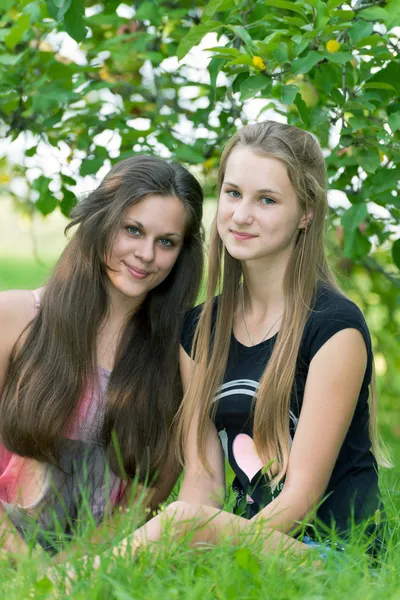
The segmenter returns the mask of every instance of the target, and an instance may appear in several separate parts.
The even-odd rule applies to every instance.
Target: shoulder
[[[31,291],[27,290],[10,290],[8,291],[0,292],[0,329],[2,332],[2,341],[5,346],[9,345],[13,346],[23,331],[37,314],[37,310],[35,307],[35,298]],[[39,294],[42,290],[38,290]]]
[[[368,354],[371,354],[371,342],[368,327],[361,311],[355,303],[338,290],[322,284],[318,288],[314,304],[307,321],[304,332],[302,344],[308,359],[310,361],[323,344],[335,334],[345,329],[355,329],[360,332],[364,340]]]

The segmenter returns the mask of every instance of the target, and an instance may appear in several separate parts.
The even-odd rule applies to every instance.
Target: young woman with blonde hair
[[[376,438],[376,396],[368,391],[373,379],[373,359],[369,331],[359,308],[339,290],[328,267],[323,243],[327,203],[326,167],[321,148],[313,135],[292,126],[269,121],[241,128],[223,151],[218,178],[219,197],[217,214],[211,234],[207,296],[203,305],[187,312],[182,334],[181,371],[186,393],[178,415],[184,477],[178,500],[135,533],[130,543],[134,547],[158,538],[169,517],[176,525],[177,534],[194,526],[193,541],[214,543],[227,534],[237,543],[239,536],[253,531],[263,535],[265,551],[288,545],[297,551],[305,551],[315,538],[330,536],[333,529],[343,539],[354,524],[370,519],[382,508],[378,484],[377,464],[390,464]],[[225,488],[224,454],[236,475],[233,485],[237,498],[234,514],[222,511]],[[373,538],[376,532],[373,523],[367,529]],[[309,526],[298,527],[304,520]]]
[[[36,541],[53,555],[74,534],[81,520],[99,523],[111,514],[116,506],[128,501],[131,484],[136,477],[142,486],[148,486],[147,502],[153,508],[168,497],[179,473],[173,453],[171,426],[183,395],[178,362],[180,333],[185,310],[195,302],[202,275],[203,259],[202,232],[202,189],[196,179],[181,165],[148,156],[134,156],[116,164],[95,191],[76,206],[69,227],[75,230],[45,289],[35,291],[16,290],[0,293],[0,441],[0,548],[15,555],[27,553],[30,540]]]

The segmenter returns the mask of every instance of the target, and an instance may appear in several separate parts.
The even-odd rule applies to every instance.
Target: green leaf
[[[3,12],[7,12],[14,4],[15,6],[15,0],[2,0],[1,3],[1,11]]]
[[[329,19],[328,9],[325,1],[319,0],[318,0],[316,8],[317,17],[316,22],[317,29],[322,29],[328,23]]]
[[[344,255],[348,258],[359,259],[368,254],[371,248],[371,245],[369,241],[359,230],[359,225],[364,222],[368,215],[368,210],[366,204],[362,203],[363,204],[355,204],[346,211],[342,217],[341,222],[344,228]]]
[[[379,6],[369,7],[364,9],[359,12],[359,16],[368,21],[384,21],[384,22],[388,19],[389,15],[385,9]]]
[[[255,46],[252,39],[250,35],[247,31],[243,26],[234,26],[228,25],[227,28],[231,30],[235,33],[235,35],[241,38],[245,44],[251,51],[255,51]]]
[[[311,51],[304,57],[300,58],[296,60],[292,67],[292,75],[303,74],[309,72],[316,64],[324,58],[322,54],[315,51]]]
[[[25,151],[25,156],[29,157],[33,157],[36,153],[37,149],[37,146],[35,145],[30,148],[26,150]]]
[[[76,184],[77,183],[75,179],[69,176],[62,173],[61,174],[61,180],[62,180],[64,184],[69,185],[75,186]]]
[[[73,193],[73,192],[65,188],[63,190],[63,198],[60,203],[60,209],[62,213],[63,214],[67,217],[69,217],[71,211],[77,203],[77,201],[76,197]]]
[[[210,0],[204,9],[203,16],[210,18],[214,16],[218,12],[222,12],[232,8],[232,0]]]
[[[179,44],[176,54],[179,61],[184,57],[188,53],[190,49],[199,44],[205,35],[210,32],[215,31],[224,26],[220,23],[215,21],[209,21],[209,22],[198,25],[189,30],[189,32],[184,36]]]
[[[344,52],[336,52],[334,53],[324,52],[323,56],[330,62],[343,65],[352,60],[353,58],[352,54]]]
[[[71,5],[71,0],[47,0],[47,7],[49,15],[54,19],[58,21],[62,19],[70,7]]]
[[[393,243],[392,250],[392,254],[393,260],[397,267],[400,269],[400,238]]]
[[[218,46],[214,46],[216,47],[211,47],[206,49],[207,51],[211,51],[218,55],[225,56],[228,58],[230,57],[234,58],[241,55],[242,53],[241,51],[235,48],[226,48]]]
[[[305,125],[309,125],[309,113],[308,108],[306,104],[299,93],[298,93],[295,98],[294,103],[298,109],[299,115],[301,119]]]
[[[351,206],[342,216],[341,223],[345,229],[350,231],[355,229],[367,218],[368,214],[368,209],[366,203],[359,203]]]
[[[270,79],[262,74],[251,76],[244,80],[240,85],[241,99],[246,100],[251,98],[256,95],[259,91],[267,87],[270,83]]]
[[[281,96],[284,103],[284,104],[289,105],[293,104],[294,101],[299,90],[298,86],[291,84],[286,85],[282,86]]]
[[[218,75],[224,64],[226,60],[219,58],[215,58],[214,56],[211,60],[208,66],[208,70],[210,74],[210,86],[211,90],[210,95],[210,105],[213,106],[215,102],[216,96],[216,83]]]
[[[22,55],[23,54],[13,54],[15,55],[7,54],[1,54],[0,57],[0,65],[10,66],[14,66],[20,59]]]
[[[240,87],[241,85],[249,76],[247,72],[241,72],[243,73],[239,73],[233,81],[232,84],[232,90],[235,94],[236,93],[240,92]]]
[[[372,148],[367,148],[362,150],[357,153],[360,163],[363,169],[368,173],[375,173],[376,169],[380,166],[380,157],[378,149],[374,147],[370,147]]]
[[[296,12],[304,16],[304,13],[302,9],[293,2],[292,2],[285,0],[266,0],[266,5],[269,6],[283,9]]]
[[[287,62],[289,59],[288,45],[284,42],[280,42],[277,47],[273,52],[273,54],[279,63]]]
[[[84,3],[80,0],[71,0],[70,6],[64,17],[63,21],[64,29],[75,41],[80,42],[85,39],[87,34],[87,30],[84,23],[84,18],[85,12]]]
[[[400,127],[400,112],[396,112],[389,115],[388,120],[389,125],[392,131],[392,132],[397,131]]]
[[[242,54],[242,56],[236,58],[226,64],[227,67],[232,66],[243,65],[252,66],[253,64],[252,58],[248,55],[244,54]]]
[[[155,2],[148,1],[141,3],[135,14],[135,20],[142,21],[148,20],[151,24],[155,25],[159,25],[162,21],[162,16]]]
[[[81,165],[80,170],[80,174],[81,176],[85,176],[89,175],[96,174],[99,169],[101,168],[104,163],[104,159],[96,157],[98,158],[86,159],[84,159]]]
[[[371,244],[367,237],[364,236],[357,227],[357,229],[347,233],[347,235],[345,230],[344,237],[344,257],[358,260],[363,258],[368,255],[371,249]]]
[[[355,14],[355,12],[350,10],[337,10],[332,13],[332,18],[337,18],[341,20],[342,21],[349,22],[354,18]]]
[[[31,2],[25,6],[24,7],[22,11],[24,15],[25,14],[29,15],[31,23],[37,21],[41,21],[42,17],[41,16],[41,8],[39,4],[35,2]]]
[[[13,26],[4,40],[6,45],[9,50],[13,50],[15,47],[21,40],[24,34],[28,29],[30,22],[30,15],[21,15],[18,19],[16,25]]]
[[[329,12],[334,11],[335,8],[340,5],[343,4],[343,0],[328,0],[327,7],[328,5],[328,10]]]
[[[46,216],[54,211],[57,205],[57,200],[52,194],[49,189],[46,191],[41,193],[39,198],[36,202],[35,205],[42,215]]]
[[[182,145],[175,151],[175,156],[178,161],[186,162],[192,164],[200,164],[204,162],[204,156],[188,145]]]
[[[366,82],[363,87],[365,88],[363,89],[381,89],[391,91],[396,91],[396,89],[390,84],[383,82],[379,82],[374,81],[370,82]]]
[[[353,43],[357,43],[362,40],[362,39],[371,35],[373,31],[373,23],[367,22],[360,20],[355,23],[348,31],[349,36]]]
[[[353,131],[356,131],[361,130],[369,126],[369,123],[363,119],[355,116],[349,119],[349,123]]]

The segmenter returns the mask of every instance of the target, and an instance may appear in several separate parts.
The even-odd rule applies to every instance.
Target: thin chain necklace
[[[244,292],[244,288],[242,285],[242,306],[243,318],[245,326],[246,331],[252,345],[255,346],[256,344],[249,330],[247,322],[245,310]],[[278,322],[283,316],[283,312],[276,320],[258,343],[262,343]]]

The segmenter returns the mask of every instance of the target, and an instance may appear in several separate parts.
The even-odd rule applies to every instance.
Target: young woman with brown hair
[[[183,397],[178,360],[180,334],[184,311],[194,303],[202,276],[203,256],[201,223],[203,195],[199,183],[184,167],[152,157],[134,156],[115,165],[97,189],[77,205],[67,229],[76,229],[44,290],[4,292],[0,294],[0,327],[2,334],[0,349],[0,524],[3,549],[16,554],[27,552],[26,540],[37,530],[36,540],[51,553],[57,552],[56,534],[69,538],[82,515],[82,507],[88,507],[94,521],[98,523],[129,495],[129,484],[136,476],[140,484],[152,487],[146,500],[153,507],[167,498],[179,474],[171,449],[171,425]]]
[[[324,537],[335,531],[344,538],[353,524],[370,519],[381,507],[376,464],[390,465],[376,438],[376,400],[373,390],[373,359],[369,331],[359,308],[339,290],[328,266],[323,243],[327,203],[326,167],[321,148],[313,135],[293,126],[269,121],[241,128],[223,151],[218,178],[219,203],[211,234],[207,296],[203,306],[188,311],[183,328],[180,364],[186,394],[178,414],[184,477],[178,500],[135,533],[130,543],[135,547],[160,537],[164,520],[173,519],[178,533],[194,526],[193,541],[216,542],[224,533],[237,541],[239,534],[262,533],[266,550],[290,545],[294,551],[304,551],[315,533]],[[222,511],[225,488],[224,453],[236,475],[233,486],[237,496],[235,515]],[[314,523],[305,530],[298,523]],[[374,536],[374,524],[367,530]]]

